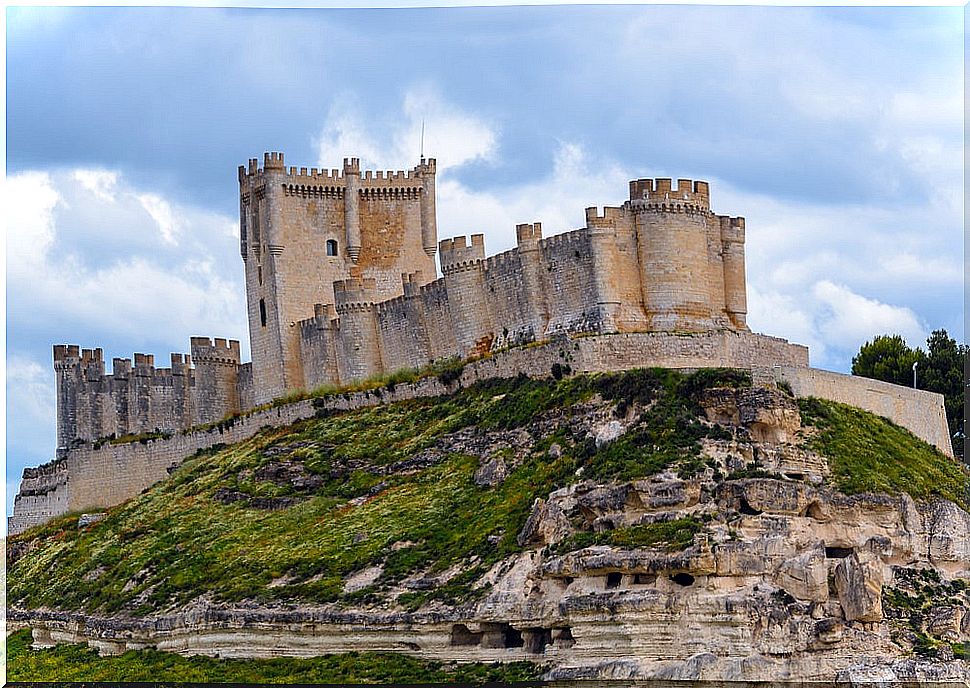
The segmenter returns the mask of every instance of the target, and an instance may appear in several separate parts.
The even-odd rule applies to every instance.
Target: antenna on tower
[[[423,161],[424,158],[423,147],[424,140],[425,121],[422,117],[422,124],[420,142],[420,157]]]

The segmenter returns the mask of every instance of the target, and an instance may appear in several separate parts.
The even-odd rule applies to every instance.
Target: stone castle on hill
[[[438,241],[435,207],[435,159],[423,159],[409,172],[361,172],[357,158],[344,160],[342,171],[286,167],[281,153],[266,153],[261,168],[256,158],[240,169],[240,250],[245,270],[252,362],[242,364],[238,341],[192,337],[190,355],[172,354],[171,368],[155,368],[152,355],[136,354],[134,360],[114,359],[110,376],[105,374],[102,350],[55,345],[54,364],[57,375],[58,447],[63,451],[77,443],[112,436],[181,429],[218,420],[296,390],[346,383],[405,368],[419,368],[441,358],[464,358],[561,335],[667,331],[747,331],[743,218],[713,214],[707,182],[643,178],[630,182],[629,198],[621,207],[587,208],[586,227],[543,239],[540,222],[516,226],[517,248],[486,258],[482,234]],[[437,252],[443,277],[435,280]]]
[[[61,344],[54,347],[57,401],[57,460],[25,471],[7,531],[14,533],[63,513],[101,509],[122,502],[167,476],[170,469],[198,450],[248,438],[264,427],[292,423],[317,412],[309,400],[267,407],[263,405],[290,392],[347,383],[451,358],[469,362],[451,383],[432,376],[376,394],[350,393],[321,400],[325,407],[339,410],[416,397],[447,394],[460,385],[491,377],[548,376],[560,361],[579,374],[644,367],[691,368],[725,366],[749,369],[758,385],[785,384],[796,396],[817,396],[855,405],[888,417],[952,456],[941,395],[809,368],[806,347],[750,332],[746,324],[745,220],[713,213],[708,183],[683,179],[640,179],[630,182],[628,199],[619,207],[586,208],[584,228],[545,238],[539,222],[517,225],[515,249],[486,258],[483,235],[438,240],[435,206],[435,159],[424,159],[408,172],[361,172],[357,158],[346,159],[340,171],[286,167],[281,153],[270,153],[239,168],[240,252],[244,261],[252,362],[241,363],[239,341],[192,337],[190,354],[172,354],[170,368],[156,368],[151,354],[113,360],[111,374],[106,374],[102,351]],[[435,254],[443,277],[436,278]]]

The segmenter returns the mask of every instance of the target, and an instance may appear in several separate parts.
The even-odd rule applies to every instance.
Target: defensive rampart
[[[345,410],[421,397],[436,396],[454,391],[456,385],[469,385],[479,380],[525,374],[535,377],[549,377],[554,363],[569,367],[574,373],[589,373],[645,367],[695,368],[717,366],[730,366],[753,369],[757,381],[785,380],[798,396],[818,396],[859,406],[885,416],[952,456],[941,395],[808,368],[808,350],[785,340],[748,333],[723,330],[690,334],[650,333],[620,333],[603,336],[560,337],[545,344],[513,348],[465,365],[458,381],[447,387],[437,377],[426,377],[412,384],[398,384],[394,388],[334,395],[315,402],[324,409]],[[245,440],[268,426],[283,426],[315,415],[315,403],[301,401],[255,412],[213,427],[142,442],[100,445],[86,444],[70,450],[63,458],[35,469],[26,469],[7,529],[12,535],[63,513],[107,508],[124,501],[167,476],[171,468],[201,449]]]

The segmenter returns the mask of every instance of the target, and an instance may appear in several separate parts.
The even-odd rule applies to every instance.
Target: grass
[[[819,432],[809,440],[808,446],[828,458],[832,475],[831,480],[838,489],[848,494],[871,492],[894,494],[906,493],[918,500],[940,497],[951,501],[970,511],[970,470],[889,420],[844,404],[812,398],[798,400],[803,424],[816,427]]]
[[[542,670],[541,665],[525,662],[482,664],[448,664],[414,658],[394,653],[352,653],[304,658],[247,659],[218,659],[202,656],[185,657],[171,653],[151,650],[130,651],[115,657],[99,657],[95,650],[79,645],[66,645],[40,650],[30,650],[30,631],[24,629],[7,638],[7,679],[11,681],[71,681],[226,683],[292,683],[296,684],[383,683],[482,683],[538,680]]]
[[[671,521],[637,525],[598,533],[579,532],[559,542],[552,548],[555,553],[560,554],[597,545],[610,545],[625,549],[645,547],[655,547],[664,549],[669,552],[682,551],[693,544],[694,536],[704,529],[704,523],[692,516]]]
[[[645,477],[670,467],[686,477],[705,469],[699,440],[729,432],[701,421],[700,394],[709,387],[750,385],[747,375],[733,370],[704,370],[688,375],[676,371],[651,369],[612,374],[536,380],[524,377],[486,381],[444,397],[419,399],[344,412],[330,412],[285,428],[266,429],[244,442],[203,451],[186,460],[171,476],[130,501],[108,510],[105,519],[79,531],[76,515],[61,517],[10,539],[7,591],[11,606],[29,609],[47,607],[101,614],[151,615],[177,608],[205,593],[220,601],[320,603],[414,609],[435,599],[451,605],[467,604],[488,590],[475,584],[491,565],[521,548],[516,541],[536,499],[584,478],[604,482]],[[841,405],[803,400],[802,418],[819,429],[808,441],[832,462],[833,480],[844,491],[908,492],[917,498],[940,495],[965,505],[966,471],[889,421]],[[485,432],[503,433],[524,428],[532,439],[508,434],[519,453],[503,483],[480,487],[472,479],[480,463],[472,445],[454,444],[453,433],[463,430],[473,438]],[[703,526],[690,518],[577,537],[573,544],[591,543],[683,549]],[[572,422],[568,409],[598,396],[612,403],[629,431],[600,447]],[[438,576],[453,566],[459,573],[440,585],[394,597],[395,586],[409,576]],[[341,592],[348,575],[378,565],[383,571],[372,586],[351,596]],[[298,466],[313,488],[264,477],[284,465]],[[562,448],[550,459],[553,442]]]

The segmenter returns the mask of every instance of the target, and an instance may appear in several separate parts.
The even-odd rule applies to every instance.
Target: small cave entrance
[[[655,574],[638,573],[634,575],[633,581],[632,581],[634,585],[651,585],[655,583],[657,578]]]
[[[825,553],[827,559],[841,559],[846,558],[853,554],[855,548],[847,547],[825,546]]]
[[[563,627],[565,628],[552,629],[552,638],[554,647],[565,649],[575,646],[576,642],[569,627]]]
[[[521,632],[510,625],[506,623],[481,623],[482,632],[481,647],[486,648],[521,648],[524,644],[523,636]]]
[[[821,504],[817,501],[812,501],[805,509],[802,515],[817,521],[823,522],[828,520],[822,508]]]
[[[450,646],[473,646],[480,645],[482,641],[483,633],[479,632],[477,633],[471,632],[465,624],[456,624],[452,626]]]
[[[620,586],[622,580],[623,574],[619,572],[609,572],[606,577],[606,589],[614,589]]]
[[[552,629],[536,628],[528,628],[522,630],[523,647],[526,652],[533,654],[542,654],[547,646],[553,643],[552,633]]]
[[[694,576],[685,572],[680,572],[671,576],[670,579],[675,583],[683,587],[687,587],[694,584],[695,580]]]
[[[740,508],[739,506],[740,513],[744,515],[755,516],[761,515],[763,512],[751,506],[747,499],[745,497],[741,497],[740,502]]]

